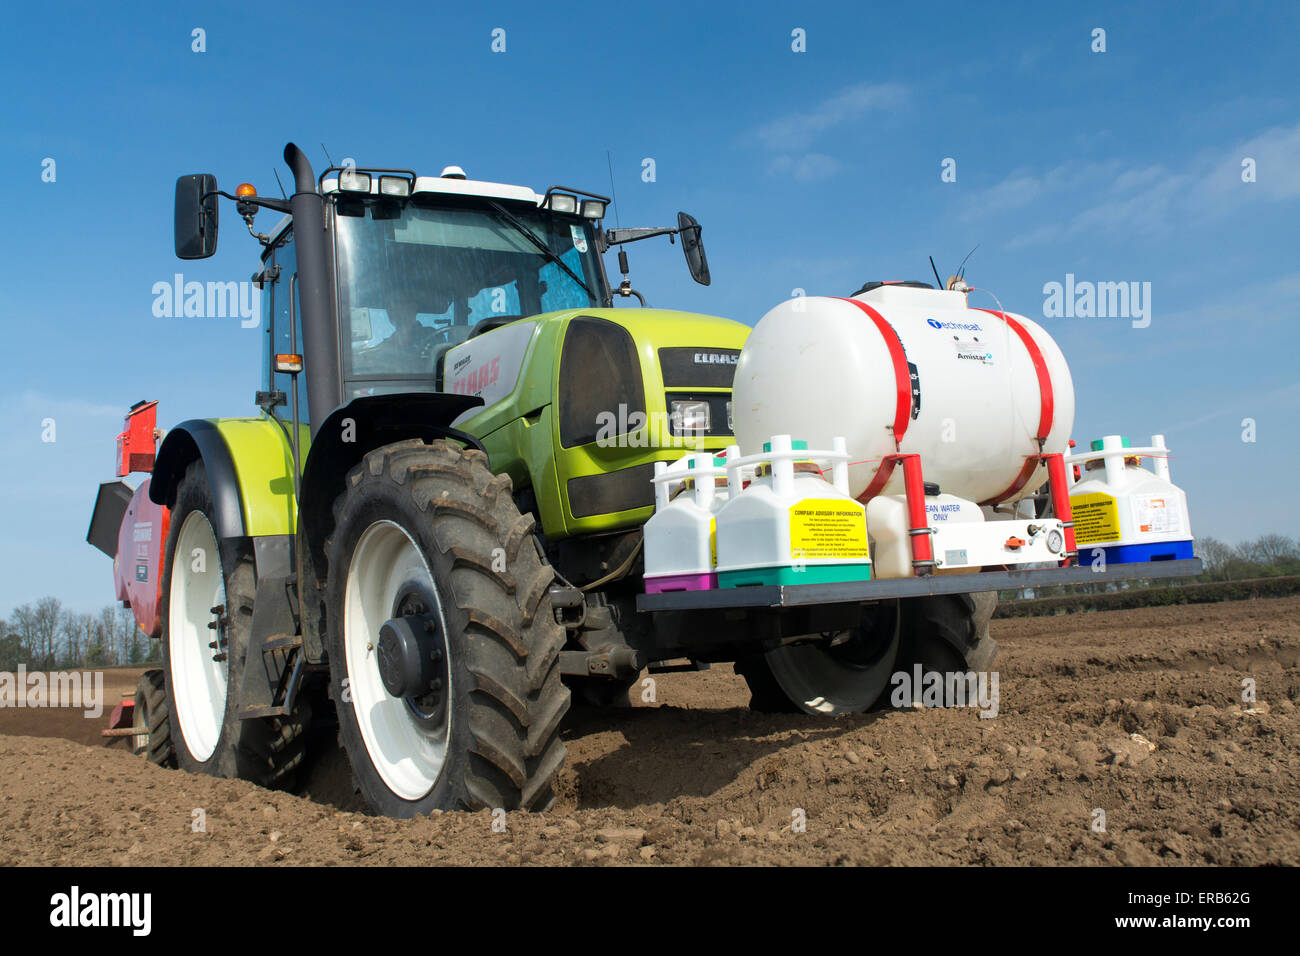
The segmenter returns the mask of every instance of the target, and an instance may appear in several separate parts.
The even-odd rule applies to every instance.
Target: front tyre
[[[376,449],[347,475],[346,489],[334,506],[334,532],[326,543],[328,567],[326,641],[340,733],[359,790],[375,813],[405,818],[437,809],[546,809],[553,800],[553,783],[566,755],[558,729],[570,701],[557,664],[565,633],[554,619],[547,592],[554,575],[543,562],[533,537],[531,517],[521,515],[512,499],[509,477],[491,475],[485,455],[448,442],[411,440]]]

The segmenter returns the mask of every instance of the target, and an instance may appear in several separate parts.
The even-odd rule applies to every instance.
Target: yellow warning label
[[[837,499],[805,499],[789,509],[791,550],[791,559],[861,559],[869,556],[864,507],[852,501]]]
[[[711,558],[710,556],[711,567],[717,567],[717,547],[716,524],[716,518],[710,518],[710,544]]]
[[[1070,497],[1070,501],[1074,524],[1076,544],[1084,545],[1118,540],[1121,535],[1116,498],[1103,493],[1093,493]]]

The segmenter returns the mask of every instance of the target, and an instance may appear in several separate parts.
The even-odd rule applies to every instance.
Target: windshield
[[[558,257],[581,282],[550,259],[504,217],[489,207],[449,208],[379,200],[339,200],[336,209],[340,323],[344,330],[343,371],[349,397],[411,387],[409,382],[384,386],[383,380],[420,378],[433,390],[439,357],[449,348],[465,340],[473,326],[484,319],[599,306],[600,274],[592,227],[585,221],[554,217],[540,210],[510,207],[510,214]]]

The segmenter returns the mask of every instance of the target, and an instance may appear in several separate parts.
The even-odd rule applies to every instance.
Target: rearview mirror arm
[[[606,248],[657,236],[666,235],[670,237],[670,242],[674,242],[674,237],[679,233],[679,229],[672,227],[654,227],[652,228],[632,228],[609,230],[603,230],[603,243]]]
[[[202,209],[208,198],[214,196],[221,196],[234,201],[238,212],[245,221],[249,234],[263,245],[270,245],[270,239],[268,235],[256,232],[253,226],[253,220],[258,207],[265,208],[284,213],[290,213],[290,204],[288,200],[275,200],[256,196],[250,197],[234,196],[222,190],[215,190],[203,194],[200,199],[200,205]]]
[[[248,204],[288,214],[291,210],[289,200],[276,200],[259,196],[251,198],[234,196],[221,189],[203,194],[200,200],[200,205],[211,196],[216,195],[232,200],[239,204]]]

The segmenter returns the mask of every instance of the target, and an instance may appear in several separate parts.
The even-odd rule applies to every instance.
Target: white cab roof
[[[455,178],[418,176],[415,181],[414,195],[436,194],[480,197],[527,203],[539,207],[544,198],[527,187]],[[269,235],[273,243],[291,223],[291,216],[286,215],[277,224]],[[338,192],[338,178],[327,178],[322,183],[322,192],[327,194]],[[379,195],[379,174],[373,174],[371,181],[370,195]]]
[[[416,176],[413,194],[435,194],[484,197],[540,205],[543,198],[528,187],[474,180],[426,176]],[[337,177],[323,180],[322,190],[325,194],[339,191]],[[373,174],[371,180],[370,195],[379,195],[379,174]]]

